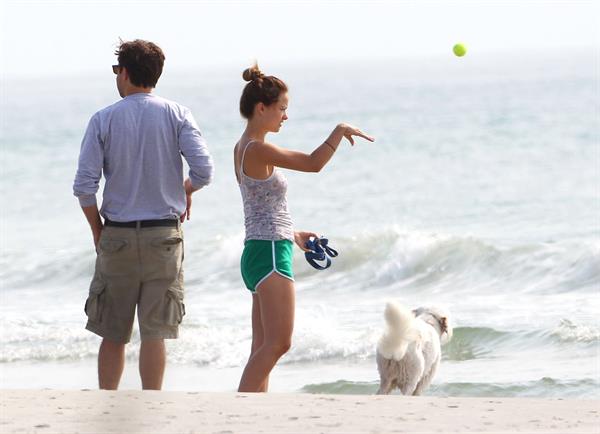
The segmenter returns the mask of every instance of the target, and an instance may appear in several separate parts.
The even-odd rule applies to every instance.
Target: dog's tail
[[[392,302],[388,302],[385,309],[384,316],[388,325],[388,331],[383,335],[378,344],[377,349],[382,356],[387,359],[402,360],[410,343],[419,339],[418,331],[413,327],[415,319],[413,312],[409,309],[398,303]]]

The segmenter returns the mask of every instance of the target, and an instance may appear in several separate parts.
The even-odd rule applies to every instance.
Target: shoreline
[[[298,393],[279,393],[257,394],[155,391],[43,390],[1,390],[0,395],[0,433],[30,432],[35,433],[223,433],[338,433],[487,432],[600,433],[600,400],[517,398],[478,398],[406,397],[398,395],[318,395]]]
[[[600,400],[600,389],[596,373],[591,371],[584,379],[562,380],[543,375],[552,373],[540,372],[538,377],[519,376],[497,361],[488,360],[489,369],[467,375],[460,364],[449,362],[445,364],[426,394],[431,397],[513,398],[570,399]],[[285,363],[277,365],[270,380],[270,392],[345,395],[374,395],[379,387],[378,377],[370,359],[363,361],[322,360],[317,362]],[[0,390],[74,390],[87,389],[96,390],[98,386],[96,361],[83,359],[78,361],[20,362],[0,363]],[[243,366],[229,367],[199,366],[173,363],[166,370],[163,383],[163,391],[187,392],[191,391],[236,393]],[[119,388],[125,390],[141,390],[137,360],[127,359]],[[401,394],[396,389],[393,394]]]

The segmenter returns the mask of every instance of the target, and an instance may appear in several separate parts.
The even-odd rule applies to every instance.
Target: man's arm
[[[187,109],[183,124],[179,134],[179,147],[183,156],[190,167],[189,177],[192,193],[209,184],[212,180],[214,169],[212,158],[209,153],[205,139],[201,134],[193,117],[190,111]]]
[[[95,205],[81,208],[91,228],[95,247],[97,248],[103,226],[101,218],[98,211],[97,205],[93,204]]]
[[[77,172],[75,178],[73,189],[74,194],[78,199],[86,218],[90,225],[92,231],[95,247],[97,245],[103,225],[98,210],[96,202],[96,194],[98,190],[103,167],[104,152],[100,136],[99,119],[95,115],[90,121],[82,142]]]
[[[213,161],[208,151],[205,139],[202,136],[190,111],[187,109],[183,125],[179,134],[179,147],[190,168],[189,176],[184,183],[184,188],[186,195],[186,210],[180,218],[181,222],[190,219],[192,200],[192,193],[209,184],[212,180],[214,169]]]

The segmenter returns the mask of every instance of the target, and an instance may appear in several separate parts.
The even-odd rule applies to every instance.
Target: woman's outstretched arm
[[[266,143],[253,149],[254,158],[264,164],[305,172],[318,172],[324,167],[334,154],[341,141],[344,137],[348,139],[353,146],[354,142],[353,136],[361,137],[369,141],[373,142],[375,139],[365,134],[357,128],[346,124],[338,124],[326,140],[310,154],[286,149],[272,144]]]

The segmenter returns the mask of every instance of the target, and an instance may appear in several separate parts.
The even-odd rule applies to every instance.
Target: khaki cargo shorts
[[[185,313],[183,283],[183,234],[179,222],[176,227],[163,227],[129,228],[105,226],[100,237],[94,276],[90,286],[89,295],[85,304],[85,312],[88,318],[86,328],[100,336],[115,342],[128,343],[131,337],[136,307],[141,339],[172,339],[178,337],[178,327]]]

